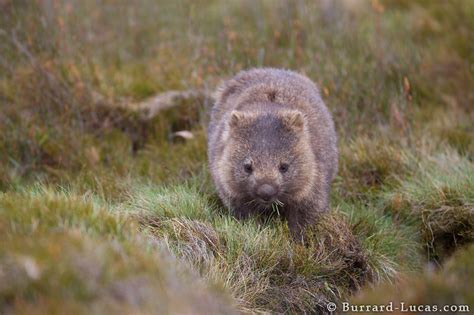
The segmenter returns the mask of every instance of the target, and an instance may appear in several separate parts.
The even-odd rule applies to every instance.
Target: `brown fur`
[[[332,117],[322,100],[315,84],[307,78],[292,71],[266,68],[243,71],[221,85],[216,94],[216,102],[212,110],[208,134],[208,153],[210,170],[219,195],[226,206],[240,219],[252,214],[267,213],[271,202],[278,201],[283,204],[279,212],[287,219],[290,230],[294,237],[300,238],[304,227],[315,222],[318,215],[329,210],[328,201],[331,183],[337,171],[338,154],[336,144],[337,140]],[[266,194],[270,188],[271,198]]]

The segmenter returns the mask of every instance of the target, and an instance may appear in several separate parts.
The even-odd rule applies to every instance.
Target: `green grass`
[[[474,240],[474,170],[473,163],[455,153],[435,155],[431,160],[423,161],[420,166],[414,178],[402,181],[400,187],[387,194],[387,211],[401,220],[415,221],[421,229],[421,235],[423,243],[427,249],[429,258],[436,260],[441,260],[447,257],[459,246],[470,243]]]
[[[325,313],[327,301],[341,302],[366,291],[367,301],[384,301],[398,287],[405,293],[403,279],[414,278],[416,302],[468,300],[472,279],[461,276],[470,272],[474,219],[474,112],[473,37],[474,5],[469,1],[442,2],[386,1],[198,1],[119,1],[109,2],[83,1],[73,6],[66,1],[3,1],[0,5],[0,259],[0,314],[111,313],[227,313],[237,311],[248,313]],[[331,212],[309,231],[305,246],[291,242],[286,224],[277,218],[240,222],[230,216],[217,197],[206,166],[206,129],[209,105],[205,99],[185,100],[148,121],[131,109],[135,103],[162,91],[194,89],[211,92],[220,81],[245,68],[263,66],[290,68],[304,73],[320,85],[322,96],[333,113],[339,136],[340,165],[331,196]],[[182,142],[171,141],[173,131],[190,130],[195,138]],[[429,266],[435,266],[434,276],[422,272]]]
[[[130,218],[111,213],[110,209],[103,208],[90,198],[65,192],[61,193],[44,190],[34,190],[21,193],[5,193],[0,196],[0,232],[2,236],[0,243],[0,281],[0,309],[21,314],[61,314],[67,311],[77,314],[104,313],[138,313],[148,314],[161,313],[172,314],[191,311],[203,314],[234,312],[230,298],[219,292],[218,286],[208,287],[166,250],[165,242],[145,237],[137,233],[138,222]]]
[[[345,297],[370,279],[374,281],[394,278],[399,266],[396,258],[402,246],[413,246],[409,237],[398,232],[389,232],[387,223],[356,214],[358,209],[345,209],[346,212],[359,217],[353,219],[351,225],[345,216],[336,213],[323,219],[310,233],[308,246],[296,245],[290,241],[287,228],[280,220],[273,220],[264,225],[255,221],[238,222],[219,209],[210,197],[193,185],[167,187],[157,190],[146,186],[133,193],[128,201],[118,207],[139,217],[143,230],[160,239],[166,239],[171,250],[181,256],[211,282],[225,283],[244,309],[252,308],[282,312],[316,311],[324,308],[327,301]]]

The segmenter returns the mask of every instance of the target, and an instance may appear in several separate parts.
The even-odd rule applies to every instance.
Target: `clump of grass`
[[[140,218],[143,231],[158,239],[164,239],[170,248],[175,254],[201,273],[203,277],[212,283],[224,283],[238,303],[241,310],[283,312],[316,312],[325,310],[327,302],[340,299],[357,290],[365,284],[393,278],[397,274],[398,266],[394,259],[396,255],[380,246],[382,232],[359,228],[357,223],[349,224],[343,215],[336,213],[321,217],[320,221],[308,233],[306,246],[298,245],[292,242],[286,224],[276,217],[261,223],[257,218],[240,222],[219,209],[212,199],[212,195],[198,188],[198,183],[189,183],[185,185],[154,188],[147,185],[131,192],[129,200],[117,207],[123,211],[131,213]],[[372,238],[372,243],[364,241],[368,237]],[[376,237],[369,233],[380,234]]]
[[[26,235],[37,232],[41,232],[48,233],[53,230],[64,231],[71,229],[75,229],[82,233],[97,235],[112,235],[116,238],[123,239],[131,238],[132,234],[134,222],[130,221],[123,217],[114,216],[106,210],[101,208],[86,197],[78,196],[67,192],[61,193],[38,186],[20,193],[10,192],[0,194],[1,223],[2,222],[0,231],[5,238],[13,237],[17,235]]]
[[[458,246],[474,241],[474,169],[472,163],[455,153],[440,155],[430,161],[423,163],[413,178],[402,181],[399,188],[387,194],[387,211],[393,215],[414,222],[421,227],[421,239],[427,250],[429,258],[437,261],[441,261],[452,253]]]
[[[449,112],[437,111],[433,113],[434,118],[432,123],[429,125],[430,129],[434,130],[437,137],[445,146],[447,144],[457,150],[459,154],[465,156],[472,161],[474,158],[474,127],[471,125],[474,118],[474,112],[467,112],[460,110],[457,102],[453,97],[446,96],[446,101],[450,108]]]
[[[340,202],[338,206],[339,211],[348,217],[353,232],[355,236],[361,243],[366,252],[369,265],[374,272],[377,280],[388,281],[397,277],[400,271],[408,271],[419,270],[423,264],[422,249],[419,243],[419,232],[417,228],[406,222],[401,222],[396,220],[391,216],[383,213],[382,208],[372,205],[368,205],[363,202],[351,203],[353,202]]]
[[[370,199],[388,187],[395,187],[398,183],[398,179],[408,175],[411,169],[410,156],[405,149],[392,145],[386,140],[371,140],[367,138],[357,138],[352,142],[341,147],[340,154],[340,167],[338,177],[335,184],[335,188],[340,196],[345,199],[349,198],[356,199]]]
[[[234,313],[231,300],[216,287],[210,288],[184,267],[165,249],[162,243],[152,243],[137,234],[136,223],[130,218],[119,217],[100,207],[90,199],[69,194],[58,194],[43,189],[33,192],[0,194],[0,304],[0,312],[20,314],[61,314],[68,312],[80,314],[101,313],[105,314],[158,313],[170,314],[191,312],[200,314],[219,313],[223,314]]]
[[[464,309],[462,312],[472,312],[472,305],[474,305],[474,295],[471,289],[472,283],[474,276],[473,260],[474,256],[474,246],[471,245],[458,252],[448,259],[442,268],[436,272],[428,271],[416,276],[410,275],[403,277],[396,287],[389,285],[385,285],[366,290],[352,299],[352,304],[365,305],[383,305],[393,301],[393,307],[399,307],[403,301],[407,310],[409,306],[431,306],[436,305],[439,310],[446,306],[466,306],[471,309]],[[388,314],[392,312],[378,312],[376,313]],[[454,310],[449,309],[447,310],[456,313]],[[436,312],[432,310],[426,313]],[[461,308],[457,310],[461,312]]]
[[[460,154],[467,155],[474,157],[474,143],[473,139],[474,131],[472,131],[467,128],[457,127],[449,128],[441,131],[443,137],[447,139],[448,143],[457,149]]]
[[[180,184],[164,186],[156,186],[143,184],[134,186],[129,192],[128,200],[124,204],[118,205],[122,210],[142,217],[151,216],[160,219],[170,219],[176,217],[191,219],[198,219],[203,220],[211,218],[215,215],[216,210],[216,206],[209,201],[210,196],[198,186],[200,184],[190,181]]]

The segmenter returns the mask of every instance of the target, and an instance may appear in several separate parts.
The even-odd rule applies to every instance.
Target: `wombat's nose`
[[[274,187],[268,184],[262,184],[257,190],[257,194],[261,199],[265,201],[269,201],[275,196],[276,190]]]

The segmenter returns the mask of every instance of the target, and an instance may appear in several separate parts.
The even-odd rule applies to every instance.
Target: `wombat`
[[[245,218],[253,214],[267,214],[277,208],[279,213],[287,220],[290,232],[295,239],[302,239],[304,228],[317,220],[318,214],[329,211],[328,200],[331,183],[337,171],[338,158],[336,133],[332,117],[320,96],[317,86],[307,77],[288,70],[262,68],[243,71],[222,84],[216,91],[208,132],[208,154],[210,171],[219,196],[223,202],[237,218]]]

